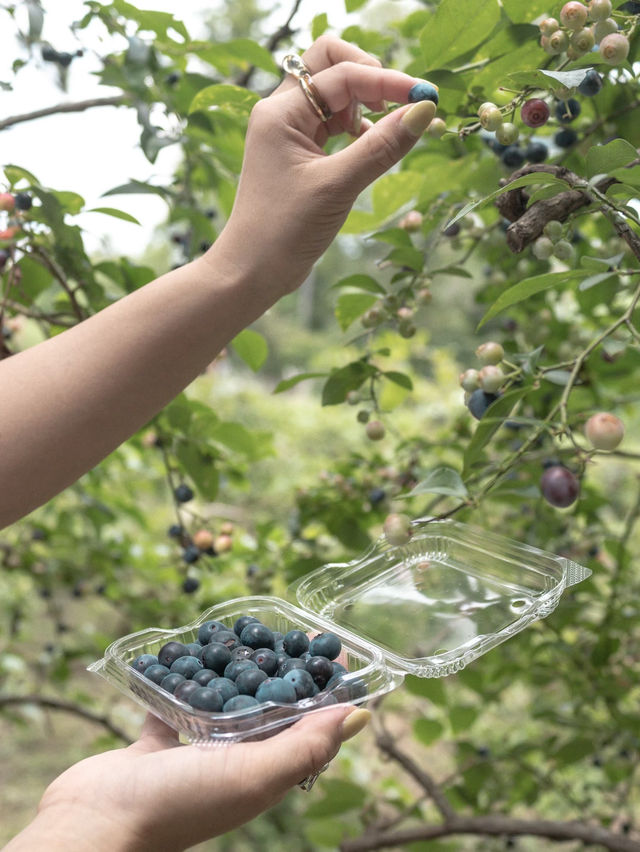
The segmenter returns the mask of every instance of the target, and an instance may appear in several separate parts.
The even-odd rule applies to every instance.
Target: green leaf
[[[462,267],[454,266],[449,266],[429,271],[429,275],[434,276],[439,274],[465,278],[468,279],[473,279],[474,276],[467,270]]]
[[[11,296],[17,301],[24,302],[24,300],[33,301],[54,282],[53,275],[48,270],[35,260],[28,255],[24,255],[17,264],[22,273],[22,278],[19,287],[14,288],[15,292]]]
[[[396,371],[388,371],[383,373],[384,376],[396,384],[410,391],[413,390],[413,384],[411,378],[404,373]]]
[[[564,272],[554,272],[526,278],[502,293],[485,314],[478,324],[477,329],[479,329],[487,322],[503,310],[527,299],[536,294],[553,287],[560,287],[582,278],[584,273],[577,270]]]
[[[345,0],[345,8],[347,12],[352,12],[358,9],[364,5],[368,0]]]
[[[322,393],[322,406],[344,403],[347,393],[351,390],[357,390],[366,380],[378,371],[367,362],[360,360],[351,363],[342,368],[337,369],[332,372],[324,385]]]
[[[609,172],[610,176],[614,177],[624,183],[636,188],[640,188],[640,164],[629,168],[617,168]]]
[[[500,22],[500,8],[496,0],[486,0],[480,3],[476,0],[442,0],[434,14],[421,33],[420,41],[425,70],[446,67],[454,59],[461,56],[483,42],[493,31]]]
[[[595,145],[588,150],[586,158],[586,170],[589,177],[599,174],[608,174],[619,169],[637,158],[637,152],[633,145],[623,139],[615,139],[604,145]]]
[[[418,483],[406,497],[412,497],[428,493],[433,493],[464,498],[468,497],[468,491],[458,472],[452,468],[446,467],[439,467],[434,469],[423,479]]]
[[[464,455],[464,464],[463,475],[469,471],[472,465],[480,455],[481,451],[493,435],[503,424],[507,416],[513,409],[516,404],[530,389],[525,386],[506,392],[490,405],[479,422]]]
[[[563,370],[549,370],[544,372],[543,378],[553,384],[561,386],[566,386],[570,380],[571,374],[569,371]]]
[[[439,721],[423,718],[416,720],[413,725],[413,731],[416,738],[425,745],[430,745],[440,737],[444,731],[444,727]]]
[[[85,202],[84,198],[75,192],[67,191],[62,191],[50,190],[51,194],[57,199],[63,211],[72,215],[76,215],[81,212],[84,206]]]
[[[219,483],[219,474],[215,464],[205,457],[201,451],[193,444],[181,441],[175,449],[175,454],[182,467],[195,484],[200,496],[208,500],[213,500],[217,495]]]
[[[333,284],[331,289],[340,288],[350,288],[354,290],[362,291],[375,294],[386,295],[386,290],[373,277],[363,274],[354,274],[341,279]]]
[[[567,742],[551,755],[557,764],[561,766],[565,766],[576,762],[593,753],[595,749],[595,745],[593,740],[585,737],[578,737]]]
[[[283,392],[293,387],[303,381],[313,378],[317,378],[326,376],[326,373],[322,372],[309,372],[305,373],[299,374],[284,380],[280,381],[273,391],[274,394]]]
[[[311,25],[311,35],[313,42],[328,29],[328,18],[326,13],[321,13],[314,16]]]
[[[366,293],[343,293],[338,298],[335,309],[335,315],[342,330],[345,330],[369,308],[377,301],[377,297]]]
[[[191,102],[189,113],[209,109],[213,107],[222,107],[240,113],[248,114],[253,107],[260,99],[259,95],[242,87],[228,84],[214,84],[199,91]]]
[[[578,286],[579,291],[584,291],[589,289],[599,283],[613,277],[617,277],[618,273],[615,271],[607,271],[609,272],[600,273],[589,276],[583,279]]]
[[[171,194],[165,188],[132,179],[129,183],[115,187],[102,194],[103,198],[111,195],[126,194],[154,194],[166,198]]]
[[[30,172],[20,166],[12,165],[6,165],[4,168],[4,173],[6,178],[12,187],[21,180],[25,180],[30,185],[35,185],[39,184],[38,179]]]
[[[343,813],[355,809],[360,809],[366,800],[367,792],[363,787],[342,779],[323,780],[322,787],[324,798],[314,802],[307,808],[306,817],[313,819],[324,818]]]
[[[448,709],[447,716],[452,730],[455,735],[466,732],[470,729],[478,715],[479,711],[475,708],[470,706],[455,706]]]
[[[85,212],[96,212],[116,218],[139,225],[141,224],[135,217],[128,213],[114,208],[106,207],[99,208],[93,208]]]
[[[408,675],[405,681],[404,686],[411,694],[420,696],[427,699],[437,706],[446,706],[447,702],[447,698],[443,678],[427,678]]]
[[[396,266],[409,268],[417,272],[421,271],[424,265],[425,259],[423,252],[413,247],[402,247],[392,249],[385,259]]]
[[[377,241],[384,242],[400,247],[412,247],[412,242],[408,232],[401,228],[394,227],[374,233],[369,238]]]
[[[582,83],[588,72],[594,69],[590,66],[580,68],[567,71],[556,71],[544,69],[540,69],[540,74],[544,76],[552,79],[567,88],[577,87]]]
[[[268,346],[266,341],[261,334],[251,329],[245,329],[232,339],[232,345],[234,350],[254,372],[258,371],[265,361],[268,355]]]

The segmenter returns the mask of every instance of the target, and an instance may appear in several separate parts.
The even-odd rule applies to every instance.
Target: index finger
[[[309,69],[310,73],[313,74],[345,61],[377,67],[381,67],[381,62],[377,59],[358,47],[332,35],[322,35],[301,56],[302,60]],[[281,84],[275,90],[273,94],[279,93],[297,85],[297,81],[287,74]]]

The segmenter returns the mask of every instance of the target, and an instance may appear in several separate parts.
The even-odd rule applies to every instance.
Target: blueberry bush
[[[401,546],[413,517],[449,517],[573,559],[594,571],[590,579],[564,594],[557,611],[454,675],[440,679],[413,678],[376,705],[373,732],[347,747],[310,796],[296,795],[245,829],[216,842],[215,849],[300,848],[352,852],[388,848],[417,850],[591,848],[631,850],[640,848],[638,665],[640,570],[640,391],[640,3],[611,0],[557,3],[546,0],[438,0],[397,4],[363,0],[332,4],[229,4],[209,22],[210,38],[194,39],[179,16],[121,1],[88,0],[63,45],[48,42],[49,4],[26,0],[0,3],[2,31],[16,32],[13,66],[0,88],[16,86],[26,66],[56,70],[65,104],[0,119],[0,138],[25,121],[44,131],[49,115],[117,107],[137,117],[140,147],[151,165],[169,148],[180,153],[174,175],[165,183],[125,174],[94,213],[135,222],[125,203],[134,194],[152,194],[166,201],[168,219],[155,238],[160,249],[136,258],[88,253],[77,216],[86,209],[81,187],[51,187],[38,181],[36,164],[0,163],[1,358],[74,325],[214,242],[232,206],[249,112],[280,81],[279,58],[329,32],[438,87],[438,117],[410,154],[358,201],[337,241],[302,288],[237,337],[207,372],[119,450],[64,493],[0,535],[0,708],[20,767],[20,743],[41,736],[51,715],[81,718],[102,735],[90,748],[110,747],[132,738],[141,719],[133,707],[83,671],[119,635],[152,625],[184,625],[209,605],[246,594],[286,594],[287,585],[325,562],[354,559],[385,531]],[[97,32],[102,95],[74,101],[73,88]],[[359,748],[368,735],[376,749]]]

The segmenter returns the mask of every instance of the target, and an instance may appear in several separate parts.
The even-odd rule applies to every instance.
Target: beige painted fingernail
[[[426,129],[434,117],[436,110],[436,105],[431,101],[426,100],[417,102],[408,109],[401,118],[401,122],[408,131],[408,132],[417,137],[421,135]]]
[[[365,709],[356,709],[346,717],[342,725],[341,734],[341,738],[343,742],[351,738],[361,731],[369,722],[372,716],[371,712]]]

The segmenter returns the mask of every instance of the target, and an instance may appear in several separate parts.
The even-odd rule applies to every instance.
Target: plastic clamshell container
[[[563,557],[455,521],[421,519],[412,523],[412,537],[405,546],[390,546],[383,536],[360,558],[352,562],[327,564],[307,575],[290,589],[299,606],[277,597],[243,597],[209,608],[190,624],[173,630],[147,629],[118,639],[107,648],[103,658],[89,667],[186,737],[189,742],[216,744],[267,737],[303,716],[336,702],[325,693],[292,704],[265,703],[259,707],[232,713],[212,713],[192,708],[133,669],[130,664],[140,653],[156,653],[167,641],[195,642],[200,624],[213,618],[231,626],[240,615],[253,615],[274,630],[301,629],[310,633],[331,631],[341,638],[348,680],[364,681],[367,693],[349,701],[358,705],[398,688],[407,674],[435,678],[450,675],[555,609],[564,589],[590,576],[591,570]]]

